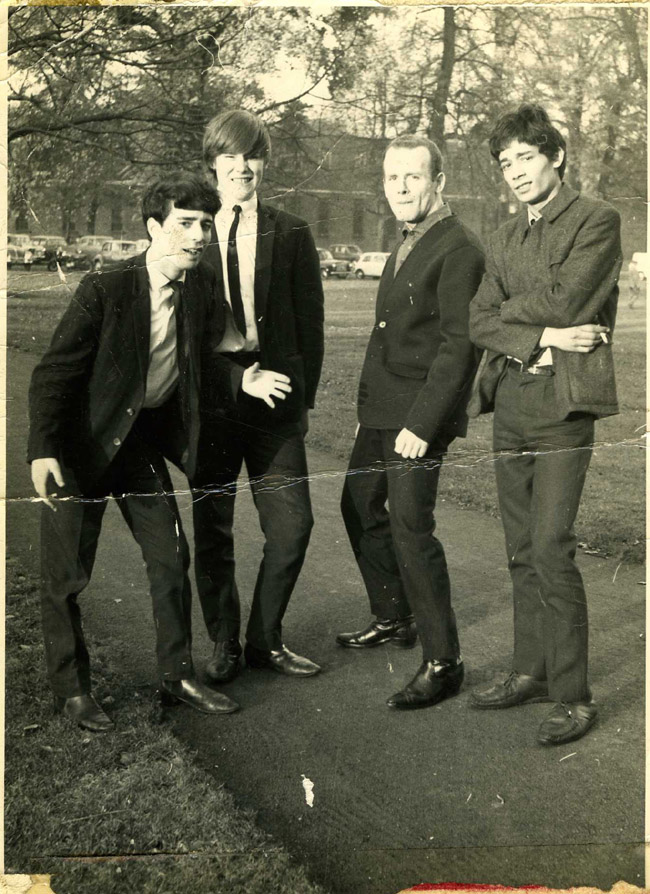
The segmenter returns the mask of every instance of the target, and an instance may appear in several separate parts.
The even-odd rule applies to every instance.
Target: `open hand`
[[[52,510],[57,510],[48,497],[47,488],[48,479],[51,474],[59,488],[64,486],[64,481],[59,462],[52,457],[34,459],[31,464],[31,476],[34,487],[40,499]],[[55,492],[52,496],[56,496]]]
[[[261,399],[271,408],[275,407],[274,399],[284,400],[292,390],[289,377],[271,370],[260,370],[260,364],[257,362],[244,371],[242,382],[242,390],[250,396]]]

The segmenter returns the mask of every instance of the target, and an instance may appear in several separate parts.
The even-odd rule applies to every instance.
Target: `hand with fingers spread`
[[[62,474],[59,462],[54,457],[46,457],[33,460],[31,464],[31,476],[34,487],[40,499],[52,510],[56,512],[56,508],[48,497],[47,486],[50,474],[58,486],[63,487],[65,483]],[[55,492],[50,496],[56,496]]]
[[[261,399],[271,408],[275,407],[274,399],[285,400],[287,395],[292,391],[289,376],[269,370],[260,369],[260,364],[257,362],[245,370],[242,380],[242,390],[248,395]]]
[[[429,445],[427,441],[423,440],[404,427],[399,433],[395,441],[395,452],[407,459],[422,458],[426,453]]]
[[[601,344],[609,341],[609,328],[598,324],[585,324],[566,328],[559,328],[545,327],[539,342],[539,348],[555,347],[563,351],[582,353],[587,353],[592,351]]]

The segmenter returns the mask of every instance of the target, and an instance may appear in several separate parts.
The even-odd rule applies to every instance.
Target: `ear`
[[[153,217],[149,217],[146,222],[146,228],[149,236],[152,242],[153,242],[155,238],[160,232],[162,228],[160,223]]]
[[[446,176],[444,172],[440,172],[437,176],[436,180],[437,184],[437,192],[442,193],[444,189],[446,182]]]
[[[559,147],[557,154],[552,163],[554,168],[559,169],[563,162],[565,157],[565,153],[563,149]]]

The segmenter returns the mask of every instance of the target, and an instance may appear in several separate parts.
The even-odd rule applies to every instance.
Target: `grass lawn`
[[[105,660],[112,644],[92,644],[95,694],[120,723],[116,731],[103,736],[82,731],[53,713],[45,671],[35,575],[10,559],[7,564],[6,610],[7,616],[5,799],[5,872],[53,874],[52,887],[59,894],[120,894],[125,891],[143,894],[201,891],[234,894],[324,894],[323,889],[309,882],[303,869],[256,827],[252,818],[235,807],[232,797],[194,765],[192,753],[168,729],[157,702],[144,690],[136,700],[124,676]],[[112,703],[125,706],[116,712]]]
[[[621,414],[598,422],[596,430],[597,443],[577,523],[578,538],[588,549],[627,561],[643,561],[645,524],[644,503],[645,339],[645,308],[642,302],[632,310],[627,307],[627,288],[624,282],[614,346]],[[356,388],[374,315],[377,281],[346,281],[326,282],[326,354],[316,410],[311,414],[311,444],[344,459],[349,456],[356,425]],[[68,275],[68,284],[60,285],[56,273],[10,273],[8,345],[40,354],[47,346],[52,332],[81,274]],[[492,417],[487,415],[471,422],[468,437],[454,442],[441,477],[439,499],[498,515],[491,446]]]

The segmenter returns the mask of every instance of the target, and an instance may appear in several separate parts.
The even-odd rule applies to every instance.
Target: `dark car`
[[[331,277],[343,278],[347,278],[350,269],[347,263],[343,261],[338,261],[334,259],[331,252],[326,249],[318,248],[317,251],[319,256],[321,275],[322,279],[327,279]]]
[[[46,249],[46,263],[48,271],[54,271],[59,267],[63,270],[69,270],[73,269],[82,270],[88,270],[92,269],[92,263],[88,258],[86,254],[73,246],[65,246],[54,248]]]
[[[364,251],[357,244],[343,243],[330,245],[330,250],[334,258],[338,260],[343,260],[348,262],[348,270],[352,271],[356,263]]]

